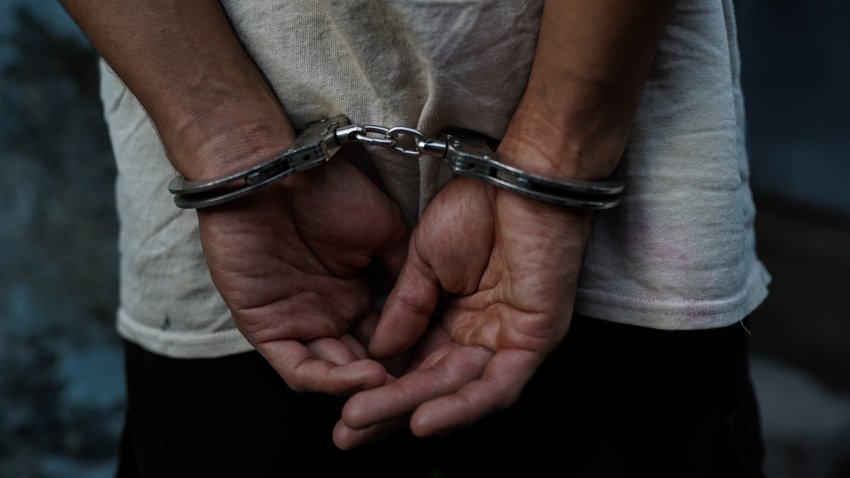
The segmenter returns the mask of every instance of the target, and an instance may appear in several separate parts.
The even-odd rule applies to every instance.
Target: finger
[[[348,345],[359,355],[359,358],[370,358],[368,351],[362,344],[367,344],[373,335],[378,322],[378,313],[372,313],[364,320],[354,324],[350,330],[351,338],[345,335],[340,338],[348,344],[348,337],[353,343]],[[396,357],[379,361],[392,376],[399,376],[410,366],[412,353],[404,353]]]
[[[313,340],[306,344],[307,348],[316,359],[327,361],[337,365],[342,365],[365,357],[365,355],[359,356],[351,347],[358,347],[362,348],[353,338],[349,337],[350,340],[346,343],[344,336],[339,339],[333,338],[325,338]]]
[[[371,359],[361,359],[342,364],[316,358],[306,346],[296,341],[288,340],[268,343],[258,345],[258,350],[286,382],[289,387],[298,392],[317,392],[335,395],[347,395],[360,390],[373,388],[385,384],[387,379],[387,372],[381,364]]]
[[[439,283],[428,266],[416,252],[414,247],[410,247],[410,252],[397,281],[384,306],[381,317],[369,344],[369,351],[372,356],[381,359],[392,358],[411,348],[427,329],[431,316],[437,308],[441,294]]]
[[[451,338],[451,337],[441,326],[436,326],[429,330],[428,334],[415,348],[416,355],[411,362],[410,366],[410,370],[425,368],[430,368],[458,346]]]
[[[356,359],[364,359],[368,358],[368,352],[363,342],[358,339],[350,334],[345,334],[339,338],[340,342],[346,346],[354,355]]]
[[[397,380],[377,388],[356,393],[344,405],[341,417],[347,426],[357,429],[398,418],[412,413],[422,403],[440,396],[454,393],[467,383],[479,378],[493,353],[481,347],[458,347],[448,353],[431,367],[419,369],[401,377]]]
[[[350,428],[341,420],[338,421],[333,430],[333,440],[336,446],[343,450],[351,450],[365,444],[385,437],[405,427],[407,422],[407,417],[376,424],[365,428],[359,429]]]
[[[427,402],[418,407],[411,417],[410,428],[415,435],[422,437],[444,434],[471,425],[488,415],[508,407],[516,401],[527,382],[533,375],[542,360],[538,353],[517,350],[499,352],[492,358],[481,378],[467,384],[453,394],[442,396]]]
[[[367,317],[362,320],[350,324],[349,333],[357,341],[362,344],[368,344],[377,326],[379,319],[379,314],[373,311],[367,315]]]

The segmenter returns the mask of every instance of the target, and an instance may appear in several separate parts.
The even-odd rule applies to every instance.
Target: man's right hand
[[[202,245],[215,284],[232,312],[238,328],[294,390],[320,392],[343,395],[385,384],[389,376],[383,365],[368,358],[364,345],[377,318],[372,291],[366,277],[373,266],[373,259],[379,259],[393,277],[398,274],[406,252],[407,236],[398,207],[357,168],[337,156],[329,163],[270,185],[234,202],[198,211]]]
[[[394,271],[403,261],[406,235],[398,208],[357,169],[338,157],[326,165],[279,182],[232,203],[199,212],[203,245],[215,283],[234,314],[238,327],[294,389],[340,394],[385,383],[387,373],[379,363],[365,359],[365,350],[353,336],[368,334],[373,298],[365,277],[374,258],[380,258]],[[188,179],[202,180],[245,169],[286,146],[293,138],[292,127],[274,90],[243,46],[219,0],[167,1],[133,0],[102,2],[59,0],[97,50],[133,94],[151,117],[173,167]]]

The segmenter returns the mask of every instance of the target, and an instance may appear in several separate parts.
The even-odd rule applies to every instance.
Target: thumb
[[[431,267],[417,252],[415,242],[411,241],[407,258],[402,268],[397,281],[388,297],[369,345],[369,354],[378,360],[393,358],[410,349],[424,333],[428,326],[431,317],[437,308],[441,297],[441,286]]]

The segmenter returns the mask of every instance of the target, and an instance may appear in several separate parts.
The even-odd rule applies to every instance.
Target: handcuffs
[[[618,205],[625,184],[621,178],[611,178],[601,181],[557,180],[524,171],[499,162],[489,138],[464,131],[446,130],[438,140],[429,139],[419,130],[406,127],[387,128],[382,126],[351,124],[347,116],[341,115],[309,124],[285,150],[251,168],[213,180],[189,180],[178,174],[168,185],[177,206],[186,209],[199,209],[223,204],[244,196],[270,183],[319,166],[330,160],[343,145],[354,143],[387,148],[407,157],[417,158],[423,155],[442,159],[456,175],[472,177],[535,200],[566,207],[596,210],[613,208]],[[415,149],[401,146],[400,141],[406,135],[415,141]]]

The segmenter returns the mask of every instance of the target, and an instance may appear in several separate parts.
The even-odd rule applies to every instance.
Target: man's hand
[[[353,448],[370,440],[406,418],[413,433],[422,437],[446,432],[472,424],[484,416],[513,403],[546,355],[563,339],[569,327],[578,273],[590,227],[590,215],[535,202],[471,179],[455,179],[435,197],[412,235],[407,259],[368,347],[375,358],[392,357],[411,347],[422,337],[409,372],[388,385],[355,394],[346,404],[333,436],[339,448]],[[445,298],[443,313],[430,322]]]
[[[384,384],[389,376],[381,364],[368,358],[364,345],[377,314],[367,275],[376,268],[372,260],[378,258],[392,275],[397,274],[404,259],[406,235],[399,208],[353,165],[338,157],[327,164],[271,185],[235,202],[199,211],[201,240],[214,282],[231,310],[239,329],[294,390],[343,394]]]
[[[434,199],[414,232],[407,261],[370,344],[370,352],[377,357],[393,356],[423,337],[410,373],[382,387],[351,396],[334,431],[334,441],[340,448],[352,448],[386,433],[409,416],[409,426],[415,435],[427,436],[465,426],[514,402],[543,359],[567,333],[574,302],[576,285],[591,224],[591,215],[542,204],[468,180],[454,180]],[[609,177],[620,160],[660,36],[676,3],[670,0],[616,1],[546,0],[537,45],[527,88],[500,141],[499,154],[510,165],[549,177],[594,180]],[[441,317],[426,331],[444,292],[449,294]]]

